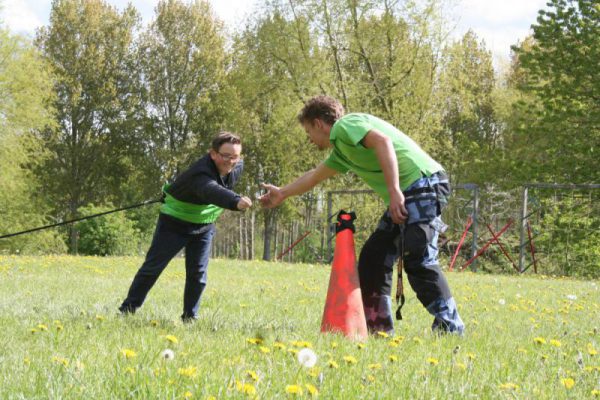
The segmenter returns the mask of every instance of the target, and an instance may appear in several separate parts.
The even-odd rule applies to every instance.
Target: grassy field
[[[432,321],[409,288],[403,313],[405,319],[397,324],[396,337],[375,337],[359,345],[336,335],[321,335],[319,330],[329,273],[328,266],[212,260],[198,323],[184,326],[180,321],[184,275],[183,259],[176,259],[165,271],[138,314],[123,318],[116,311],[140,262],[140,258],[0,257],[0,347],[0,399],[65,398],[69,399],[180,398],[209,399],[314,397],[334,399],[423,399],[472,398],[567,399],[600,398],[600,283],[526,276],[518,277],[460,273],[447,273],[467,329],[466,337],[437,337],[428,331]],[[298,363],[296,353],[307,346],[319,357],[315,366],[307,369]],[[164,358],[165,349],[173,350],[173,358]]]

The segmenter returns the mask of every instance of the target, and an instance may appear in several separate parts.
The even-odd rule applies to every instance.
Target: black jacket
[[[196,204],[212,204],[230,210],[238,210],[237,205],[241,196],[234,192],[232,189],[239,179],[243,170],[243,160],[239,161],[230,173],[223,177],[221,177],[215,164],[209,153],[191,165],[192,166],[179,175],[167,190],[169,194],[178,200],[189,203]]]

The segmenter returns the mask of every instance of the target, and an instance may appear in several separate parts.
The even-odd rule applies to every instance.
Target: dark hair
[[[222,145],[226,143],[237,144],[241,144],[241,139],[236,135],[230,132],[225,131],[221,131],[213,140],[211,146],[213,150],[218,151]]]
[[[298,116],[298,121],[303,124],[307,122],[313,123],[314,119],[321,119],[326,123],[332,125],[344,115],[344,109],[341,103],[335,99],[331,97],[323,95],[319,95],[314,97],[307,101]]]

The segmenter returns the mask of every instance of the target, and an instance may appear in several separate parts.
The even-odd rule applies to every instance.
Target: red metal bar
[[[513,266],[514,269],[518,272],[520,271],[507,251],[499,240],[500,239],[495,239],[494,241],[496,242],[504,254],[506,256]],[[490,232],[494,237],[494,233],[490,225],[491,224],[486,224]]]
[[[451,262],[449,266],[449,271],[453,271],[453,267],[456,260],[458,254],[462,246],[467,234],[469,229],[473,222],[471,216],[469,216],[464,230],[460,240],[453,256]]]
[[[290,246],[284,251],[277,256],[276,260],[278,260],[282,258],[284,256],[290,251],[305,238],[312,232],[310,231],[308,231],[305,233]]]
[[[533,243],[531,226],[529,220],[527,220],[527,227],[529,242],[530,249],[532,256],[534,268],[534,272],[537,274],[537,262],[535,256],[535,247]]]
[[[486,251],[488,247],[492,244],[494,240],[496,240],[511,226],[513,222],[512,218],[498,233],[493,235],[492,239],[488,240],[488,242],[469,260],[462,266],[460,271],[462,271],[469,265],[477,258]]]

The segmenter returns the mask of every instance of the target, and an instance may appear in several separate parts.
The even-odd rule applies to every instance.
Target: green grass
[[[212,260],[198,323],[184,326],[178,318],[181,313],[184,278],[183,259],[174,260],[161,277],[137,315],[122,318],[116,312],[142,259],[136,258],[33,257],[0,257],[0,349],[0,399],[67,398],[71,399],[158,398],[245,398],[257,396],[264,399],[298,397],[285,391],[288,385],[301,385],[304,397],[310,397],[306,384],[318,390],[318,398],[341,399],[426,399],[469,398],[578,399],[600,397],[600,344],[600,282],[529,277],[497,276],[467,273],[446,273],[468,330],[465,337],[437,337],[428,331],[432,320],[409,289],[395,338],[372,338],[360,345],[337,335],[321,335],[319,331],[329,274],[328,266]],[[293,352],[309,344],[318,356],[317,365],[310,370],[300,366]],[[159,354],[168,347],[175,352],[174,360],[163,360]],[[134,351],[135,357],[126,358],[124,349]],[[355,365],[344,361],[345,356],[355,357]],[[166,339],[167,334],[177,339],[177,344]],[[250,343],[259,337],[262,344]]]

